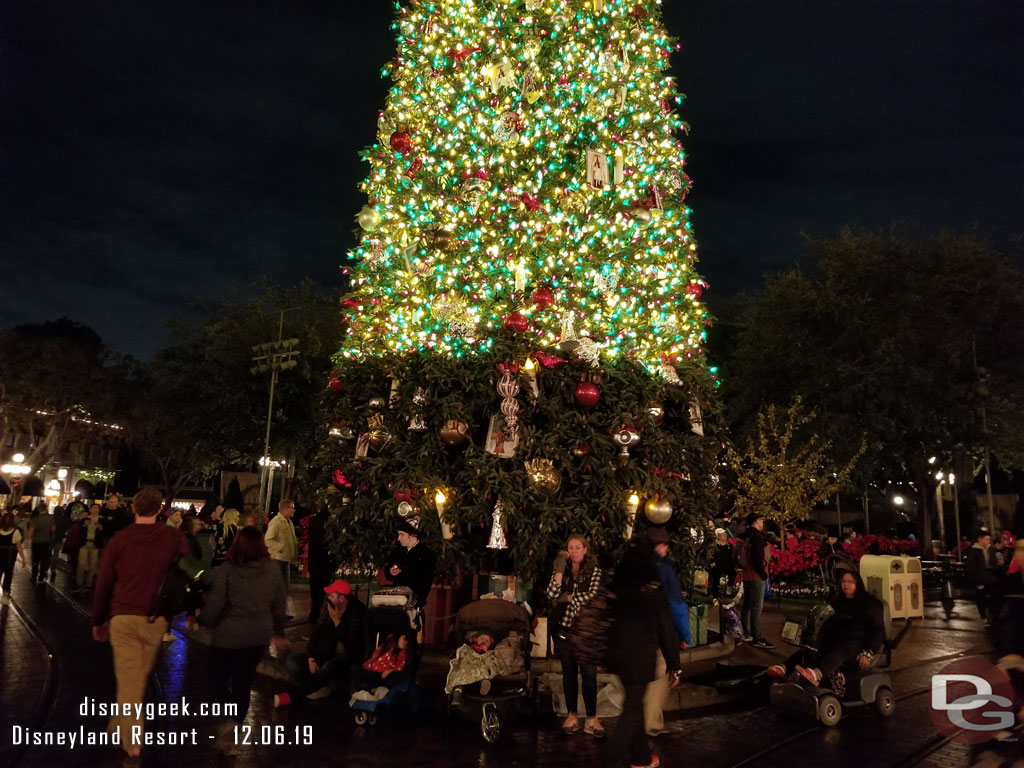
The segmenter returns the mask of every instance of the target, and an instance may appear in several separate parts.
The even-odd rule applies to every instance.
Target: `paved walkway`
[[[666,719],[667,733],[655,740],[664,766],[808,766],[921,765],[938,768],[969,764],[973,750],[940,739],[927,714],[929,678],[952,658],[987,653],[985,634],[971,606],[961,602],[953,619],[946,622],[937,606],[930,606],[927,619],[914,622],[896,653],[891,673],[898,700],[894,716],[884,721],[868,712],[851,716],[831,730],[767,705],[764,685],[714,686],[712,676],[716,664],[764,666],[785,659],[788,649],[761,650],[748,645],[720,650],[725,656],[692,662]],[[477,724],[448,718],[441,688],[448,657],[443,651],[427,650],[418,680],[426,706],[415,716],[397,710],[386,714],[375,728],[357,728],[343,698],[336,696],[275,711],[270,700],[285,685],[274,677],[279,663],[267,661],[251,701],[248,741],[237,758],[226,760],[213,750],[209,736],[214,720],[207,718],[164,717],[153,722],[151,731],[169,734],[197,729],[196,743],[152,748],[145,753],[145,767],[235,766],[239,768],[326,765],[357,766],[471,766],[482,768],[521,766],[593,767],[602,758],[601,743],[581,733],[567,738],[559,732],[547,698],[539,714],[522,713],[510,722],[507,735],[497,747],[484,747]],[[11,743],[12,725],[34,727],[41,734],[65,731],[103,732],[105,719],[80,713],[85,698],[112,702],[114,690],[109,646],[92,642],[87,612],[67,595],[64,574],[58,574],[56,585],[29,587],[27,571],[17,568],[14,605],[0,610],[0,729],[0,768],[101,768],[118,765],[119,755],[114,748],[39,746],[25,749]],[[158,702],[188,701],[193,709],[210,698],[206,687],[211,655],[201,636],[186,635],[178,624],[175,641],[164,646],[148,701]],[[764,633],[777,642],[784,615],[774,608],[764,615]],[[308,596],[297,586],[290,596],[289,613],[300,617],[308,614]],[[308,635],[309,625],[297,624],[288,631],[296,646]],[[538,673],[555,665],[539,659]]]

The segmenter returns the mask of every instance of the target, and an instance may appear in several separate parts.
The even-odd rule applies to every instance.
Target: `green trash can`
[[[688,604],[691,643],[691,647],[707,644],[708,640],[708,605],[703,603]]]

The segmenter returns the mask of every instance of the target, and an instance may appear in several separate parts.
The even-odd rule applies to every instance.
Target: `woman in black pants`
[[[860,576],[856,571],[842,570],[839,582],[839,592],[831,604],[836,613],[824,623],[818,638],[818,653],[815,667],[796,666],[796,671],[813,685],[819,685],[823,679],[830,683],[843,666],[855,659],[861,669],[867,668],[871,663],[874,654],[880,650],[885,643],[884,610],[882,603],[866,591]],[[837,684],[841,688],[844,681],[838,680]]]
[[[228,755],[238,753],[232,729],[243,722],[248,711],[252,685],[257,667],[270,642],[282,650],[288,646],[284,636],[286,594],[279,570],[271,560],[261,534],[254,526],[239,530],[228,552],[226,562],[214,570],[212,583],[206,595],[199,621],[211,628],[214,666],[212,677],[215,703],[236,705],[236,711],[218,727],[216,746]]]
[[[571,628],[578,613],[596,594],[600,586],[602,574],[595,558],[590,554],[587,540],[581,534],[572,534],[567,540],[567,552],[559,555],[554,564],[554,571],[547,590],[547,596],[554,606],[549,614],[549,631],[553,633],[556,651],[561,661],[564,693],[568,714],[561,728],[567,735],[579,731],[580,725],[576,709],[578,700],[577,673],[581,676],[586,718],[584,732],[599,738],[606,734],[597,716],[597,695],[596,666],[579,662],[568,641],[566,633]]]

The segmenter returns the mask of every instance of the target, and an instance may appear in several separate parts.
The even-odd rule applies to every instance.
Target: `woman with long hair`
[[[577,674],[582,678],[582,690],[586,714],[585,733],[601,738],[606,734],[597,716],[597,669],[595,665],[580,662],[570,644],[567,635],[577,615],[597,593],[601,583],[602,573],[585,537],[574,533],[567,540],[566,552],[560,553],[554,564],[554,570],[546,593],[552,604],[548,620],[549,632],[553,633],[556,651],[561,661],[564,694],[568,714],[562,725],[562,730],[569,735],[581,729],[577,711],[578,697]]]
[[[214,665],[212,676],[214,695],[213,701],[234,703],[238,708],[233,716],[218,728],[217,746],[228,755],[237,751],[230,734],[233,727],[243,722],[248,711],[252,685],[257,667],[267,648],[268,641],[281,650],[288,646],[284,633],[286,593],[278,568],[272,561],[259,531],[251,526],[238,531],[228,552],[225,564],[214,571],[212,584],[207,592],[200,619],[203,624],[211,628]]]
[[[855,659],[862,670],[871,664],[874,654],[880,650],[885,643],[884,609],[881,602],[866,591],[860,575],[854,570],[841,569],[838,565],[839,591],[831,603],[834,613],[821,628],[818,639],[818,653],[816,667],[810,668],[798,665],[794,668],[803,677],[816,686],[824,679],[841,688],[845,681],[838,677],[841,667]]]
[[[235,509],[229,509],[224,512],[221,520],[216,525],[214,537],[214,551],[212,559],[212,566],[216,567],[226,561],[228,552],[239,529],[240,512]]]

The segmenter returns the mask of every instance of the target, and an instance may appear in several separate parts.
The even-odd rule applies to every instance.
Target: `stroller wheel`
[[[496,743],[501,737],[503,725],[501,718],[496,706],[491,702],[487,702],[483,705],[481,721],[481,732],[485,741],[490,744]]]
[[[361,726],[366,725],[370,717],[368,713],[364,711],[357,711],[354,716],[354,721],[357,726]]]
[[[368,716],[368,724],[371,726],[376,726],[378,721],[378,717],[376,713],[370,713]]]

